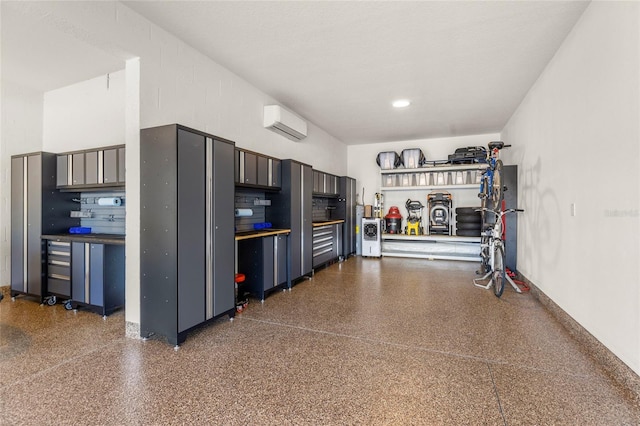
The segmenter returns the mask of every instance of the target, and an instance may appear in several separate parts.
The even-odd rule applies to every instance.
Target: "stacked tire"
[[[477,207],[459,207],[455,209],[456,213],[456,236],[465,236],[478,237],[481,235],[482,225],[482,220],[481,213],[476,211]]]

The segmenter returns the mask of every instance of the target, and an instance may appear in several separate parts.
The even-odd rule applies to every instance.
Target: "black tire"
[[[457,223],[481,223],[482,218],[480,214],[479,213],[471,215],[469,214],[461,215],[463,214],[457,214],[456,219]]]
[[[493,175],[492,192],[493,193],[489,194],[490,198],[490,208],[496,211],[501,210],[503,197],[503,179],[502,172],[503,164],[501,160],[497,160]]]
[[[480,270],[476,272],[481,275],[484,275],[491,270],[489,247],[490,238],[486,232],[481,232],[480,236],[481,238],[480,248],[481,266]]]
[[[482,190],[479,195],[481,202],[481,209],[488,208],[489,204],[488,199],[489,196],[488,191],[488,176],[483,174],[482,181]],[[481,219],[482,223],[486,223],[486,211],[481,210],[480,215],[481,213]]]
[[[478,230],[457,230],[456,233],[457,236],[478,237],[481,235],[481,232],[478,228]]]
[[[475,210],[479,208],[477,207],[459,207],[455,209],[456,215],[475,215],[479,213]]]
[[[506,278],[505,259],[504,250],[502,246],[494,246],[494,269],[492,274],[494,295],[499,298],[503,294]]]
[[[480,231],[482,228],[481,222],[473,223],[458,222],[456,226],[457,230],[475,230]]]

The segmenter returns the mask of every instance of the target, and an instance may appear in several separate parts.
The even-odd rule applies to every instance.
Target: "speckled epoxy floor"
[[[13,303],[8,297],[0,303],[0,425],[82,424],[87,425],[163,425],[170,424],[275,425],[414,424],[603,425],[640,424],[640,410],[629,397],[530,294],[519,295],[507,288],[501,300],[471,284],[477,264],[462,262],[353,258],[318,271],[312,279],[300,283],[290,292],[275,292],[262,304],[252,299],[250,306],[231,323],[226,317],[191,333],[178,351],[161,341],[124,338],[124,314],[120,312],[106,318],[87,312],[65,311],[62,306],[48,307],[20,297]]]

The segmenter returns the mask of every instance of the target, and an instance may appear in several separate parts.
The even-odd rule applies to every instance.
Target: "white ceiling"
[[[127,5],[276,99],[284,105],[348,144],[366,143],[499,132],[589,3],[580,1],[441,1],[296,1],[124,1]],[[45,90],[78,81],[109,72],[122,67],[116,59],[63,34],[51,34],[42,26],[26,25],[2,10],[2,78],[25,79]],[[389,103],[396,98],[409,98],[413,103],[408,109],[394,110]]]
[[[70,35],[44,23],[45,17],[26,14],[24,8],[16,2],[0,0],[1,10],[0,30],[1,38],[1,70],[2,80],[12,82],[35,91],[44,92],[60,88],[119,70],[124,69],[124,61],[105,52],[76,37]]]

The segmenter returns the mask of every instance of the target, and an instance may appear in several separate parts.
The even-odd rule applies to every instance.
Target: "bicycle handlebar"
[[[495,211],[491,209],[484,207],[485,208],[481,208],[475,209],[475,211],[480,212],[484,211],[487,212],[492,212],[497,214],[501,216],[507,213],[514,212],[524,212],[524,209],[512,208],[500,211]]]

